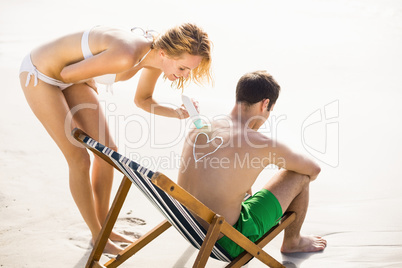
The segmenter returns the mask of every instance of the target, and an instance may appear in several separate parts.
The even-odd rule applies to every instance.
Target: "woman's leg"
[[[103,144],[117,152],[117,148],[110,134],[106,120],[98,99],[94,90],[85,84],[78,84],[64,90],[63,92],[71,111],[74,121],[81,128],[89,135]],[[113,180],[114,168],[95,154],[92,169],[92,187],[94,195],[96,213],[100,224],[103,224],[109,210],[109,204]],[[114,232],[111,233],[110,239],[121,242],[131,242],[133,241]]]
[[[22,72],[20,76],[21,85],[28,103],[36,116],[59,147],[66,159],[69,167],[69,173],[70,189],[75,202],[80,212],[91,232],[93,238],[96,238],[101,228],[95,210],[95,205],[89,173],[90,167],[90,159],[88,154],[85,149],[76,142],[73,142],[70,137],[71,129],[65,129],[65,122],[70,110],[63,93],[57,87],[47,84],[40,80],[35,88],[33,84],[32,78],[29,85],[25,87],[27,72]],[[122,249],[109,243],[106,250],[112,253],[116,253]],[[71,121],[69,127],[75,127],[75,122]]]

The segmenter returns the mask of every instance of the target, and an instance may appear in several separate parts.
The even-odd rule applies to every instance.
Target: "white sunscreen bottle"
[[[193,121],[193,122],[197,129],[204,127],[204,123],[203,125],[201,118],[200,120],[199,114],[194,106],[193,102],[191,100],[188,96],[182,95],[182,101],[190,116]]]

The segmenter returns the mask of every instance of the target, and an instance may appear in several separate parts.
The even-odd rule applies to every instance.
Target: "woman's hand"
[[[84,83],[86,84],[96,92],[96,94],[98,94],[97,87],[97,85],[94,79],[92,78],[88,80]]]
[[[178,119],[184,119],[189,117],[189,114],[184,105],[183,103],[180,108],[175,109],[175,111],[177,114]]]
[[[178,114],[178,118],[180,119],[184,119],[190,117],[190,116],[187,110],[184,105],[183,103],[180,108],[175,109],[176,113]],[[195,99],[191,99],[192,102],[194,106],[198,113],[199,113],[199,102],[194,100]]]
[[[197,101],[195,101],[192,97],[191,101],[192,101],[194,106],[196,109],[198,113],[200,113],[199,106],[199,102]]]

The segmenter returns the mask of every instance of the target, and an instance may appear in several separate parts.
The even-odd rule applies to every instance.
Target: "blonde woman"
[[[26,98],[32,110],[63,153],[69,167],[69,184],[73,198],[92,234],[92,241],[94,242],[107,215],[113,178],[113,169],[101,159],[95,156],[92,165],[92,174],[90,175],[90,158],[86,150],[73,144],[68,135],[72,128],[79,127],[96,139],[113,149],[117,149],[111,138],[105,118],[98,101],[96,82],[106,84],[109,89],[114,82],[123,81],[132,77],[142,69],[134,100],[136,105],[145,110],[163,116],[181,118],[189,117],[185,108],[174,109],[158,104],[152,97],[157,80],[162,74],[181,89],[187,81],[201,82],[204,78],[209,81],[211,57],[210,50],[211,44],[207,34],[194,24],[187,23],[170,29],[163,34],[155,37],[146,32],[140,35],[129,31],[98,26],[84,32],[75,33],[60,38],[36,48],[24,58],[20,71],[20,82]],[[127,242],[131,240],[113,231],[105,249],[108,253],[116,253],[122,249],[112,241]],[[65,129],[65,121],[72,116],[70,129]],[[72,110],[82,104],[89,108]]]

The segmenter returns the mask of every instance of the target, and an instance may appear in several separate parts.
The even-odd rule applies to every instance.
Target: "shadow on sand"
[[[322,254],[323,252],[322,250],[321,252],[303,253],[281,253],[282,255],[282,264],[288,268],[297,268],[301,266],[301,264],[312,256],[318,254]]]

